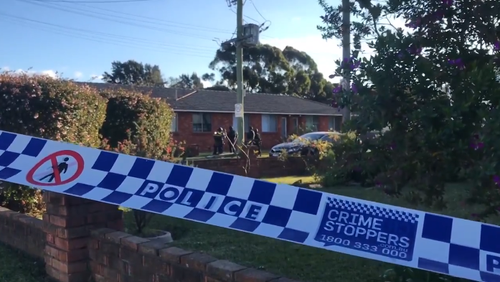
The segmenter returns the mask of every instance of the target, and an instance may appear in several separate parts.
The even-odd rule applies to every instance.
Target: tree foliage
[[[203,89],[204,87],[203,83],[203,79],[198,76],[196,72],[193,72],[191,75],[187,74],[182,74],[178,77],[169,79],[169,87],[172,87],[186,89],[190,89],[194,90],[199,89]]]
[[[500,151],[495,144],[500,136],[500,82],[499,78],[500,64],[500,2],[493,1],[413,0],[391,0],[383,5],[360,0],[351,4],[351,11],[361,19],[353,25],[353,30],[359,41],[366,40],[376,53],[368,58],[360,58],[361,44],[355,45],[352,57],[338,60],[336,74],[343,75],[350,72],[352,84],[350,90],[338,91],[336,98],[340,106],[347,107],[359,114],[345,127],[360,134],[390,128],[387,132],[378,138],[359,143],[345,152],[347,158],[356,156],[345,170],[360,169],[364,166],[374,166],[380,169],[373,180],[389,194],[398,196],[406,186],[415,188],[407,196],[414,202],[445,208],[443,197],[446,181],[469,180],[473,185],[469,201],[484,204],[487,208],[476,217],[480,219],[500,212],[500,166],[498,162]],[[341,25],[339,11],[342,7],[334,8],[320,1],[326,12],[322,18],[324,25],[319,28],[326,38],[338,36],[337,29]],[[407,30],[386,27],[383,20],[391,16],[403,19],[406,23]]]
[[[324,78],[322,73],[318,71],[316,63],[308,54],[295,49],[289,46],[282,50],[276,47],[264,44],[245,48],[243,58],[244,85],[246,90],[250,92],[259,93],[289,94],[324,102],[328,100],[331,96],[333,85]],[[216,52],[215,59],[210,63],[209,67],[220,75],[221,79],[217,82],[219,87],[225,84],[231,89],[236,89],[236,49],[234,45],[224,46]],[[203,80],[215,81],[214,74],[204,74]]]
[[[111,73],[104,72],[103,77],[103,81],[114,84],[131,85],[143,86],[158,87],[164,87],[165,83],[160,69],[158,65],[144,64],[133,60],[129,60],[124,62],[116,61],[112,62]]]

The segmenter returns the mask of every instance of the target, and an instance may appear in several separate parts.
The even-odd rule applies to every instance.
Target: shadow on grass
[[[237,231],[220,228],[194,222],[163,216],[154,216],[150,224],[150,228],[165,230],[171,232],[174,239],[173,245],[189,250],[204,252],[217,258],[229,260],[246,266],[264,270],[293,279],[311,282],[357,282],[378,281],[380,275],[394,265],[329,251],[258,236]],[[465,197],[468,187],[463,184],[449,184],[447,189],[446,199],[449,204],[448,208],[442,212],[425,207],[409,205],[403,198],[391,198],[374,188],[347,187],[329,188],[316,190],[362,199],[383,203],[434,212],[458,217],[467,218],[481,207],[472,207],[464,208],[460,203]],[[125,216],[127,228],[133,228],[134,223],[132,214],[126,212]],[[497,218],[491,218],[490,223],[500,223]],[[296,179],[287,179],[288,182]]]
[[[26,255],[11,247],[0,243],[0,282],[54,282],[46,274],[43,261],[37,259]]]

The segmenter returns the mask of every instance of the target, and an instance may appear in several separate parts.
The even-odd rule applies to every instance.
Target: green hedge
[[[76,84],[70,81],[51,78],[46,76],[6,73],[1,73],[0,78],[0,129],[33,136],[79,144],[86,146],[96,147],[100,145],[99,131],[105,119],[106,111],[106,100],[94,89]]]
[[[107,139],[111,147],[117,146],[118,142],[125,140],[131,140],[138,136],[139,131],[143,131],[151,142],[161,148],[165,148],[169,145],[171,136],[170,135],[172,119],[174,114],[169,105],[162,100],[138,93],[131,92],[123,90],[101,92],[101,96],[108,98],[106,119],[101,129],[102,136]]]
[[[51,78],[46,76],[19,74],[5,72],[0,74],[0,129],[27,135],[79,144],[86,146],[97,147],[101,144],[99,131],[105,119],[106,109],[106,100],[96,90],[76,84],[70,81]],[[38,215],[45,210],[40,190],[31,189],[25,186],[4,182],[0,195],[0,204],[16,211]]]

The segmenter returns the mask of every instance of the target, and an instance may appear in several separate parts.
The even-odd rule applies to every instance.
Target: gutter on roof
[[[309,116],[342,116],[344,115],[340,113],[338,114],[326,114],[320,113],[322,114],[314,113],[289,113],[269,112],[254,112],[246,111],[243,113],[248,114],[257,114],[278,115],[288,115]],[[232,111],[223,111],[203,110],[179,110],[174,108],[173,111],[176,112],[182,112],[203,113],[225,113],[234,114],[234,112]]]

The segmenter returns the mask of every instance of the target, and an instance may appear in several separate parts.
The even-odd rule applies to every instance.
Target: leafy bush
[[[99,131],[105,118],[106,108],[106,101],[95,90],[77,85],[70,81],[52,78],[45,76],[22,74],[16,74],[8,72],[0,73],[0,104],[2,109],[0,113],[0,129],[27,135],[79,144],[85,146],[97,147],[100,143]],[[26,213],[37,212],[44,206],[41,200],[41,191],[14,184],[4,182],[0,191],[0,203],[10,209]]]
[[[133,123],[133,129],[125,131],[126,137],[122,142],[118,142],[116,146],[111,146],[107,139],[103,139],[101,147],[106,150],[110,150],[129,155],[164,161],[175,162],[176,158],[181,157],[183,155],[185,148],[183,143],[179,143],[171,138],[171,137],[167,139],[167,146],[163,146],[159,145],[158,138],[161,138],[163,133],[158,129],[158,133],[154,132],[150,132],[136,123]],[[137,210],[133,210],[136,227],[132,232],[139,235],[144,235],[147,226],[155,214]]]
[[[374,5],[369,2],[358,1],[351,9],[363,19],[354,24],[354,50],[351,57],[338,61],[335,75],[348,77],[351,82],[350,89],[336,89],[335,101],[342,107],[347,107],[357,114],[345,127],[362,135],[374,130],[389,129],[377,142],[366,161],[368,166],[380,167],[380,171],[373,181],[389,194],[400,195],[404,187],[413,187],[410,200],[415,203],[442,208],[446,206],[443,199],[445,184],[450,181],[469,180],[475,185],[470,196],[470,202],[483,204],[488,207],[476,217],[480,219],[500,212],[500,165],[498,161],[500,153],[496,144],[499,137],[500,127],[498,110],[500,106],[500,33],[496,23],[499,18],[500,2],[439,1],[427,0],[418,2],[405,0]],[[322,1],[327,14],[323,19],[327,25],[321,29],[327,37],[338,36],[337,29],[342,24],[333,7],[329,7]],[[376,24],[388,16],[400,15],[411,32]],[[361,39],[374,36],[369,44],[376,52],[369,58],[358,58],[362,50]],[[358,150],[354,149],[353,155],[359,154]]]
[[[19,74],[5,72],[0,75],[0,104],[2,108],[0,115],[0,129],[8,131],[55,140],[79,144],[85,146],[96,147],[100,145],[99,131],[106,116],[106,101],[94,89],[79,85],[70,81],[35,75]]]
[[[129,92],[122,90],[117,90],[100,93],[104,96],[108,98],[107,106],[106,119],[102,126],[101,133],[104,138],[108,140],[109,144],[114,147],[120,142],[129,138],[133,138],[144,133],[155,137],[151,141],[161,148],[165,148],[169,145],[171,125],[173,117],[173,112],[167,103],[157,98],[153,98],[139,93]],[[138,129],[145,131],[140,133]]]

